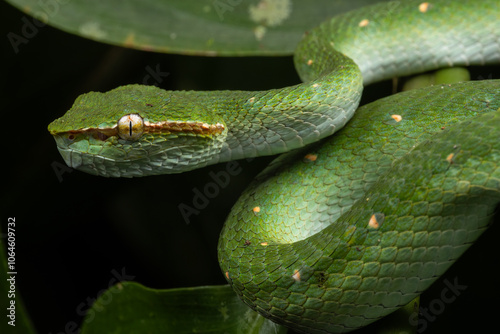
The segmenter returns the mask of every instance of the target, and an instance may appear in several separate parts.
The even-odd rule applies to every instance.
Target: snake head
[[[53,135],[60,153],[68,166],[95,175],[118,177],[130,177],[182,172],[207,165],[222,148],[227,132],[225,124],[216,114],[207,109],[206,104],[193,98],[192,92],[179,92],[165,91],[153,86],[127,85],[105,93],[92,92],[79,96],[70,110],[62,117],[52,122],[48,127],[49,132]]]

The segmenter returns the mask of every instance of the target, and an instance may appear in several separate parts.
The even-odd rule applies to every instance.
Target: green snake
[[[363,86],[381,80],[449,66],[496,64],[500,63],[500,3],[496,0],[479,1],[436,0],[428,2],[408,1],[378,4],[335,17],[305,34],[294,55],[295,66],[304,83],[285,88],[265,91],[165,91],[155,87],[128,85],[103,93],[93,92],[80,96],[66,114],[48,126],[67,165],[92,174],[115,177],[131,177],[183,172],[224,161],[290,152],[279,156],[248,188],[233,208],[221,234],[218,250],[222,273],[244,302],[266,317],[299,331],[314,333],[346,332],[366,325],[405,305],[431,285],[468,247],[486,229],[500,199],[500,81],[490,80],[439,86],[397,94],[357,109]]]

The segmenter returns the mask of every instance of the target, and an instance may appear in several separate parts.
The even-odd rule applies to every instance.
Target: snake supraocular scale
[[[363,85],[385,79],[450,66],[500,63],[500,4],[496,1],[404,1],[378,4],[336,17],[306,34],[295,54],[296,68],[305,83],[281,89],[255,92],[235,91],[191,92],[166,91],[153,87],[134,85],[124,86],[103,94],[93,92],[80,96],[67,114],[48,125],[67,164],[93,174],[116,177],[129,177],[181,172],[219,162],[296,150],[277,159],[253,183],[234,207],[222,232],[219,244],[219,260],[224,275],[243,301],[265,316],[297,330],[311,333],[346,332],[366,325],[404,305],[424,290],[451,265],[486,228],[500,198],[500,82],[495,80],[432,87],[396,95],[360,108],[346,127],[318,147],[303,147],[333,134],[351,118],[358,105]]]

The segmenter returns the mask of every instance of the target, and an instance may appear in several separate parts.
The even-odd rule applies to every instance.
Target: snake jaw
[[[73,159],[73,157],[72,150],[58,146],[58,150],[62,157],[65,162],[69,167],[77,169],[81,166],[81,160],[77,161],[77,159]]]
[[[108,131],[103,133],[97,130],[87,129],[83,131],[68,132],[54,135],[58,150],[68,166],[90,174],[108,177],[138,177],[151,175],[179,173],[202,167],[210,163],[223,147],[227,131],[222,124],[215,127],[220,133],[205,135],[207,134],[189,132],[163,133],[157,129],[143,133],[141,140],[129,141],[121,139]],[[210,130],[214,127],[201,124],[199,133],[205,127]]]
[[[80,165],[80,163],[76,162],[76,160],[72,158],[72,151],[69,147],[70,144],[74,138],[74,135],[70,134],[63,135],[61,134],[54,134],[53,136],[56,142],[57,147],[59,152],[68,166],[74,168],[78,168]]]

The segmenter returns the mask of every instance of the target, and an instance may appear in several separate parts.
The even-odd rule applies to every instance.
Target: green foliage
[[[115,0],[102,1],[98,0],[7,0],[13,5],[42,22],[79,36],[107,43],[148,51],[215,56],[244,55],[287,55],[292,54],[303,33],[328,17],[378,1],[370,0],[335,1],[329,0],[289,1],[291,0],[269,1],[272,5],[259,4],[259,0],[248,1],[238,0],[199,0],[195,1],[175,0],[164,1],[158,0],[135,0],[126,2]]]
[[[156,290],[147,288],[135,282],[124,282],[114,286],[101,295],[88,312],[82,330],[82,334],[97,333],[213,333],[246,333],[250,334],[265,333],[286,333],[286,329],[271,322],[250,309],[243,304],[228,285],[164,290]]]

